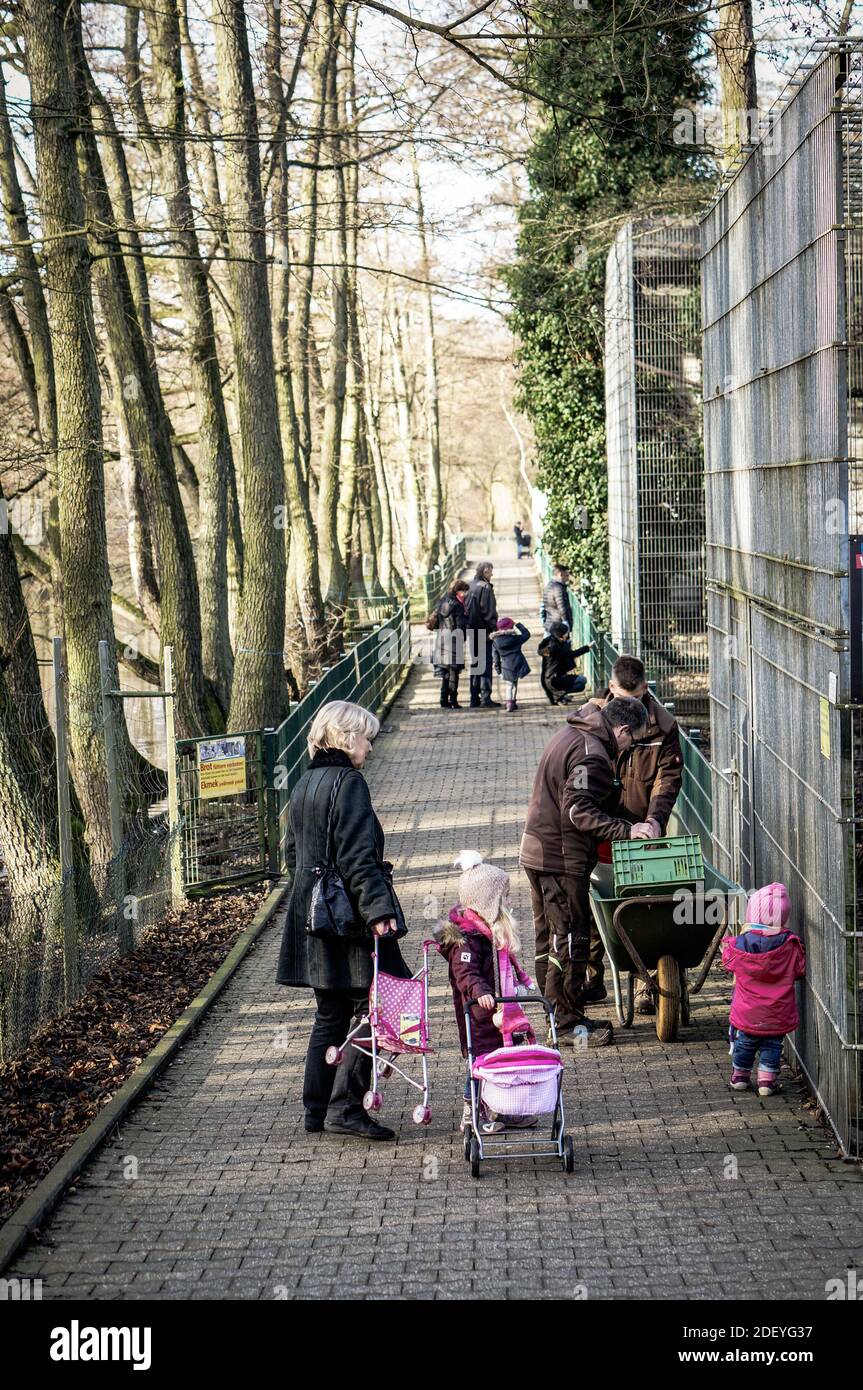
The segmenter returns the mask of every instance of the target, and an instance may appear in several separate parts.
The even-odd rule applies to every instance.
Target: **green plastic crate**
[[[622,898],[654,893],[672,892],[680,885],[704,882],[703,856],[699,837],[692,835],[682,835],[649,840],[617,840],[612,842],[615,897]]]

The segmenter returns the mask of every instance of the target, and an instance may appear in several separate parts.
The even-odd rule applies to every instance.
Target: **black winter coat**
[[[489,633],[495,630],[498,616],[496,599],[492,583],[484,579],[474,579],[470,585],[466,606],[467,618],[467,628],[474,632],[485,631]]]
[[[457,596],[447,593],[435,607],[440,622],[435,634],[433,657],[434,674],[441,678],[449,669],[462,670],[465,664],[465,632],[467,619],[465,606]]]
[[[524,625],[519,622],[514,629],[495,632],[492,637],[494,670],[501,674],[506,681],[516,681],[530,673],[530,667],[523,653],[523,645],[529,640],[531,635]]]
[[[537,650],[542,659],[545,679],[554,687],[569,673],[574,669],[575,659],[591,650],[589,645],[573,650],[569,640],[564,641],[548,635],[540,642]]]
[[[384,833],[372,805],[368,786],[361,772],[353,768],[347,755],[339,750],[320,750],[290,795],[287,853],[292,882],[276,977],[278,984],[326,989],[367,990],[372,978],[373,924],[397,915],[397,900],[391,881],[391,867],[383,860]],[[315,878],[314,867],[325,862],[327,813],[333,782],[341,769],[346,769],[334,806],[332,855],[356,911],[357,938],[331,941],[307,935],[305,926]],[[380,969],[403,978],[410,975],[395,938],[389,935],[379,942]]]

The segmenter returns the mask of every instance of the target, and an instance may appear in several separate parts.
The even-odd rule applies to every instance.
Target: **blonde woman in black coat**
[[[410,975],[396,940],[407,930],[392,882],[392,866],[384,860],[384,836],[362,771],[380,726],[374,714],[349,701],[332,701],[323,706],[310,725],[307,742],[311,761],[291,794],[289,809],[288,856],[293,859],[292,884],[277,973],[279,984],[311,987],[315,992],[317,1011],[307,1053],[303,1094],[307,1132],[331,1131],[376,1140],[394,1139],[394,1132],[375,1122],[363,1109],[363,1096],[370,1083],[371,1060],[349,1046],[338,1069],[325,1062],[327,1047],[341,1044],[358,1016],[365,1011],[372,974],[373,935],[378,935],[380,969],[403,978]],[[331,792],[339,781],[333,805],[331,858],[344,883],[354,911],[355,931],[347,938],[332,939],[309,935],[305,929],[317,868],[326,862],[327,821]]]

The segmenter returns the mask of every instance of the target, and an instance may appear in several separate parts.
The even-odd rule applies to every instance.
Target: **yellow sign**
[[[822,756],[829,759],[831,755],[830,724],[830,706],[829,702],[826,698],[820,697],[820,747]]]
[[[245,737],[229,737],[224,739],[208,740],[198,744],[199,795],[201,799],[212,798],[246,792],[247,788]]]

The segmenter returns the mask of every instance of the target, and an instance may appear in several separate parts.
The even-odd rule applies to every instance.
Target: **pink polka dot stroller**
[[[371,1086],[362,1099],[366,1112],[377,1112],[384,1102],[380,1084],[396,1072],[410,1085],[421,1092],[422,1100],[413,1108],[412,1117],[417,1125],[428,1125],[432,1117],[427,1056],[434,1050],[430,1042],[428,992],[429,965],[428,952],[435,944],[427,940],[423,944],[423,965],[413,977],[406,979],[396,977],[379,970],[379,937],[374,937],[373,978],[369,993],[369,1010],[349,1033],[341,1046],[327,1048],[326,1061],[334,1066],[340,1063],[347,1047],[352,1046],[372,1059]],[[421,1080],[417,1080],[399,1065],[396,1057],[419,1056],[421,1066]]]

